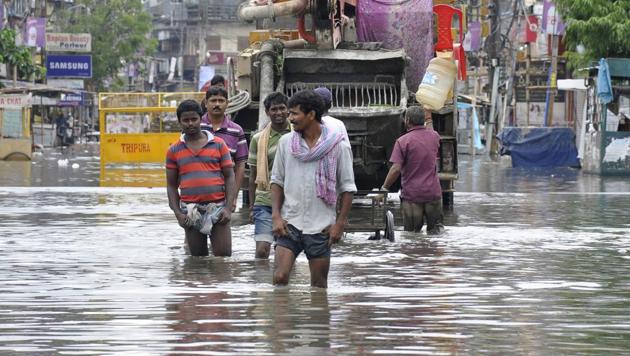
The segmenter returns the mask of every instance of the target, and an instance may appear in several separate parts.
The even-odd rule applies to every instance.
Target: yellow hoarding
[[[105,163],[163,163],[165,160],[166,152],[170,145],[178,139],[180,135],[179,133],[142,133],[140,134],[109,134],[103,135],[101,145],[101,161]]]
[[[204,97],[204,93],[194,92],[190,93],[99,93],[101,173],[100,186],[119,186],[150,187],[165,186],[165,173],[164,164],[167,150],[171,144],[179,139],[181,131],[175,112],[178,104],[185,99],[194,99],[200,102]]]

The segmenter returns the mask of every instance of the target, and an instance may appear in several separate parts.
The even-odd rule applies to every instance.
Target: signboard
[[[46,64],[47,76],[52,77],[75,77],[92,78],[92,55],[48,55],[46,59]]]
[[[482,27],[481,22],[477,21],[469,23],[468,27],[468,31],[465,36],[464,41],[464,50],[469,52],[472,51],[478,51],[481,46],[481,37]]]
[[[28,17],[26,22],[25,41],[25,45],[29,47],[45,47],[45,38],[46,18],[42,18]]]
[[[26,95],[20,94],[0,94],[0,108],[7,109],[5,108],[14,109],[19,109],[32,106],[32,97],[30,94]]]
[[[163,163],[165,154],[171,144],[179,138],[180,133],[155,133],[151,134],[133,133],[128,133],[110,134],[108,133],[101,136],[101,162],[106,164],[121,163]]]
[[[208,89],[203,90],[206,85],[206,83],[209,88],[211,78],[215,75],[215,70],[214,66],[200,66],[199,75],[198,91],[205,91]]]
[[[542,28],[544,32],[550,35],[564,35],[565,26],[560,17],[555,5],[552,0],[544,0],[543,14],[542,21]]]
[[[65,94],[65,96],[63,99],[58,101],[58,106],[79,106],[83,104],[83,98],[81,94]]]
[[[67,33],[46,33],[45,49],[48,51],[59,52],[69,51],[70,52],[91,52],[91,35],[88,33],[75,34]]]
[[[47,84],[50,86],[60,88],[78,89],[83,90],[84,88],[84,80],[82,79],[52,79],[52,78],[47,80]]]
[[[539,23],[538,25],[538,17],[534,15],[529,15],[528,18],[527,22],[525,23],[523,37],[522,41],[526,43],[535,43],[536,41]]]
[[[225,63],[225,57],[223,52],[219,51],[207,51],[206,54],[206,64],[211,64],[220,65]]]
[[[206,52],[206,56],[205,65],[221,65],[226,64],[229,57],[236,58],[239,56],[239,52],[230,52],[215,50],[210,50]]]

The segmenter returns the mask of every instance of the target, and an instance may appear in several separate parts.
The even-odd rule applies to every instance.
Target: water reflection
[[[55,166],[59,155],[31,165],[31,187],[0,187],[0,354],[305,354],[575,354],[624,354],[630,345],[629,303],[630,245],[630,192],[628,180],[587,176],[574,171],[520,172],[486,162],[463,162],[454,211],[447,215],[447,232],[439,237],[396,231],[396,242],[367,241],[367,233],[349,234],[340,245],[334,247],[328,290],[311,289],[307,260],[302,256],[297,260],[290,287],[276,288],[271,285],[273,262],[254,260],[253,230],[244,211],[235,215],[232,258],[186,257],[182,247],[183,235],[167,205],[165,188],[76,187],[98,183],[99,170],[89,158],[76,158],[87,171],[78,173]],[[9,174],[2,165],[0,181],[25,183],[28,174]],[[54,177],[62,187],[37,187]],[[356,209],[354,219],[368,219],[366,210]]]

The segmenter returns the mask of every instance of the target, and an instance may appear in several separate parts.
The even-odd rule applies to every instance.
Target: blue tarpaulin
[[[579,162],[577,156],[577,149],[575,143],[575,133],[569,128],[531,128],[509,127],[502,130],[497,137],[501,143],[500,155],[511,155],[513,167],[547,167],[570,166],[579,166]]]

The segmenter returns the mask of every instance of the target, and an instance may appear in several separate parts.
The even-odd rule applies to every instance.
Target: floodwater
[[[99,187],[97,146],[83,146],[63,152],[51,150],[31,162],[0,162],[0,355],[85,355],[284,354],[289,355],[386,354],[622,354],[630,351],[630,179],[587,175],[573,169],[523,171],[484,159],[462,156],[454,210],[446,215],[447,233],[438,237],[396,231],[396,241],[368,241],[365,233],[350,234],[334,250],[328,290],[311,289],[306,258],[299,258],[289,287],[276,288],[270,284],[273,263],[254,259],[253,227],[245,222],[246,211],[235,215],[232,258],[197,258],[186,256],[182,247],[183,235],[168,208],[164,188]],[[366,219],[365,209],[352,211],[355,219]],[[59,167],[58,159],[69,158],[68,167]]]

